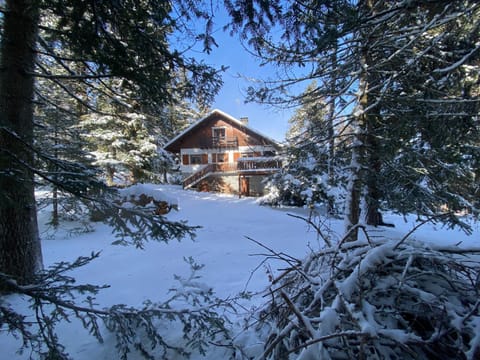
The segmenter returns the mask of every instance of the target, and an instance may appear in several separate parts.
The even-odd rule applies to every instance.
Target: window
[[[215,127],[213,128],[212,129],[212,145],[215,146],[221,146],[225,145],[226,141],[226,128],[224,127]]]
[[[190,164],[195,165],[202,164],[202,155],[190,155]]]
[[[226,128],[224,127],[216,127],[212,128],[212,134],[213,138],[224,140],[226,136]]]
[[[212,156],[212,162],[215,163],[220,163],[227,162],[228,158],[228,154],[224,153],[213,153]]]

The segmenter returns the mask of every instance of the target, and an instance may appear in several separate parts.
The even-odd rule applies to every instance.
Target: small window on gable
[[[212,134],[213,138],[224,140],[226,136],[226,128],[224,127],[216,127],[212,128]]]

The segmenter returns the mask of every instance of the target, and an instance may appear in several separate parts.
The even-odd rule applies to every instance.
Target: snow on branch
[[[440,69],[436,69],[432,71],[435,73],[447,73],[452,71],[461,66],[476,52],[480,49],[480,43],[476,44],[475,48],[461,58],[461,59],[447,67]]]
[[[337,245],[312,254],[299,264],[285,271],[276,279],[271,280],[270,300],[259,312],[260,323],[256,325],[257,333],[264,343],[263,359],[294,358],[359,358],[369,353],[373,358],[457,358],[476,359],[480,354],[480,337],[477,328],[480,323],[480,314],[477,288],[480,265],[478,261],[479,248],[466,249],[433,247],[409,239],[410,233],[399,241],[371,238],[367,241],[348,242],[342,241]]]
[[[191,275],[185,279],[176,277],[181,286],[171,290],[172,294],[168,299],[162,302],[145,301],[142,307],[135,307],[119,304],[104,309],[95,303],[95,295],[109,285],[76,284],[74,278],[68,274],[72,271],[87,265],[93,260],[99,257],[100,253],[93,253],[89,256],[83,256],[72,262],[59,262],[40,274],[34,285],[21,285],[5,273],[0,273],[0,288],[13,296],[20,295],[29,302],[35,321],[30,320],[31,316],[21,314],[5,299],[0,299],[0,330],[7,329],[14,337],[20,337],[22,341],[21,351],[28,349],[42,358],[57,359],[70,359],[69,355],[58,334],[58,324],[76,320],[94,337],[101,343],[105,342],[102,333],[109,332],[114,335],[119,359],[127,359],[127,355],[131,355],[137,353],[148,359],[170,359],[177,356],[188,357],[191,351],[195,350],[203,354],[212,340],[228,338],[228,332],[225,326],[227,320],[219,315],[218,310],[231,309],[230,301],[217,298],[211,288],[207,288],[194,281],[199,277],[198,270],[202,268],[191,259],[185,259],[191,269]],[[165,324],[177,322],[183,326],[183,344],[173,343],[166,339],[164,332]]]

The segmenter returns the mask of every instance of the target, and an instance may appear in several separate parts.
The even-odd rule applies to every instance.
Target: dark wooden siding
[[[204,149],[213,147],[212,138],[212,128],[217,127],[224,127],[226,131],[225,135],[227,139],[237,139],[237,146],[271,145],[271,143],[248,129],[242,126],[223,118],[219,115],[215,115],[208,119],[207,119],[201,124],[194,128],[168,147],[168,151],[179,152],[181,148],[199,148]]]

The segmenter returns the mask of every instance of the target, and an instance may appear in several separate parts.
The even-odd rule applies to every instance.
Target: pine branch
[[[187,347],[204,352],[209,341],[222,336],[228,339],[228,332],[225,326],[226,320],[217,313],[217,309],[232,309],[232,299],[221,299],[214,297],[211,290],[207,291],[193,281],[198,278],[197,271],[201,269],[191,258],[188,262],[191,268],[191,273],[188,279],[177,278],[181,285],[178,289],[172,289],[173,293],[170,298],[161,303],[145,302],[142,308],[136,308],[120,304],[101,309],[95,306],[93,296],[88,295],[85,300],[89,306],[80,305],[76,302],[83,294],[94,294],[108,286],[87,285],[73,285],[74,279],[65,274],[85,265],[100,255],[93,252],[89,257],[80,257],[72,263],[62,262],[41,273],[35,285],[20,285],[8,275],[0,273],[0,288],[6,289],[11,293],[20,294],[29,298],[37,320],[38,334],[29,331],[27,327],[33,325],[26,322],[26,318],[3,306],[0,306],[0,323],[5,324],[13,331],[18,332],[22,335],[23,347],[30,345],[35,352],[42,354],[46,346],[47,353],[66,360],[68,355],[56,332],[56,326],[61,321],[70,321],[69,317],[73,314],[98,341],[103,341],[98,321],[102,321],[108,330],[115,334],[117,341],[117,348],[121,357],[126,359],[127,355],[134,348],[147,358],[153,358],[156,346],[163,352],[162,358],[169,359],[168,350],[172,350],[183,356],[188,356],[188,349],[168,343],[162,335],[157,320],[168,321],[179,321],[184,325],[183,336],[187,340]],[[139,341],[137,334],[145,334],[145,339]],[[44,310],[48,304],[49,312]],[[184,306],[178,305],[185,302]]]

